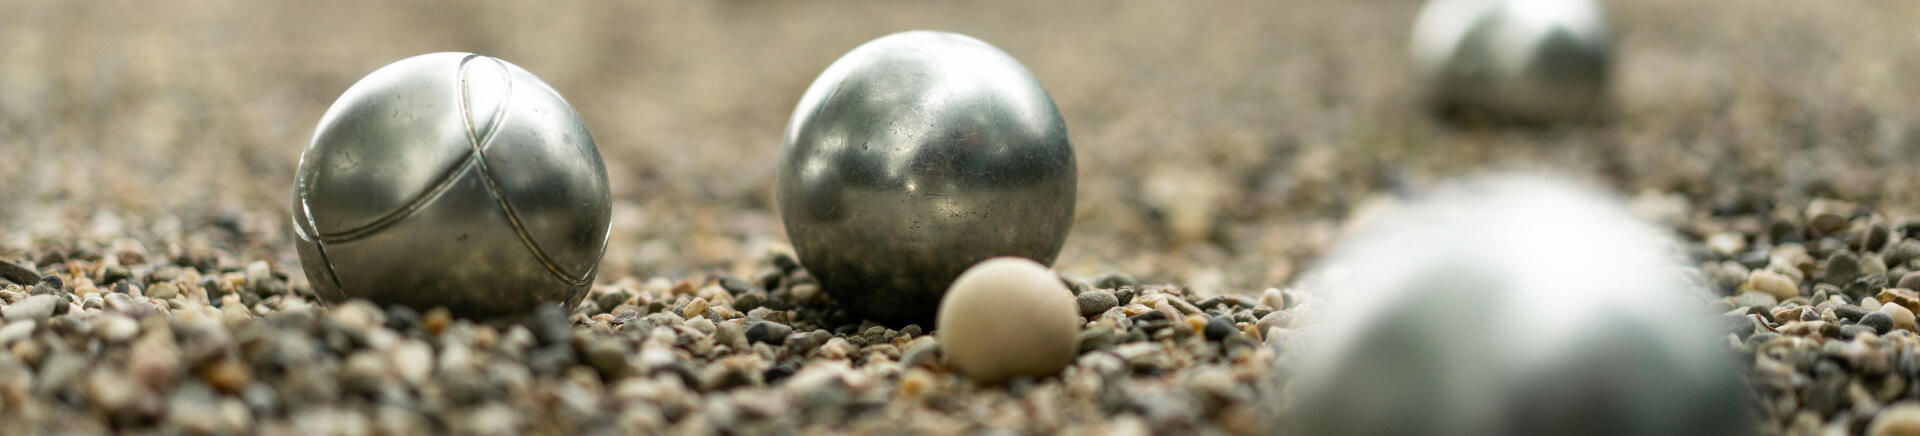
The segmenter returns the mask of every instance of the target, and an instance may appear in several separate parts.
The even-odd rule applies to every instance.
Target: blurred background
[[[780,134],[803,89],[831,62],[860,43],[898,30],[937,29],[976,35],[1020,59],[1048,88],[1067,120],[1081,165],[1076,226],[1057,267],[1070,277],[1125,272],[1145,281],[1182,283],[1206,293],[1254,291],[1283,283],[1333,242],[1342,219],[1362,204],[1447,177],[1487,169],[1546,169],[1612,188],[1654,214],[1703,214],[1748,210],[1828,195],[1872,203],[1896,217],[1920,208],[1920,3],[1873,1],[1716,0],[1684,2],[1633,0],[1606,2],[1619,41],[1612,117],[1579,125],[1525,128],[1439,122],[1423,112],[1412,82],[1406,42],[1418,1],[1008,2],[442,2],[293,4],[241,1],[0,3],[0,249],[134,239],[180,248],[223,244],[295,269],[288,224],[292,172],[320,114],[359,77],[400,58],[433,51],[469,51],[507,59],[541,76],[574,104],[595,134],[614,188],[616,221],[601,280],[746,269],[785,240],[772,196]]]

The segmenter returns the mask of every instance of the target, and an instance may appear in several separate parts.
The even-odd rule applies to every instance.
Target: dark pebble
[[[1209,340],[1220,341],[1237,332],[1232,322],[1224,317],[1213,317],[1208,322],[1204,330],[1204,334]]]
[[[570,340],[572,326],[563,310],[558,305],[550,304],[543,304],[536,309],[527,323],[527,327],[540,345],[567,344]]]
[[[749,312],[762,306],[763,301],[765,301],[765,292],[749,292],[736,297],[733,303],[734,309],[743,312]]]
[[[1114,291],[1114,295],[1118,301],[1118,305],[1125,305],[1130,304],[1137,292],[1131,287],[1122,287]]]
[[[1851,340],[1865,333],[1875,333],[1875,328],[1856,324],[1842,326],[1838,331],[1838,338],[1844,340]]]
[[[775,252],[770,255],[770,261],[784,273],[790,274],[801,267],[796,259],[791,255],[784,252]]]
[[[404,305],[396,305],[389,306],[387,313],[385,325],[389,328],[404,333],[413,331],[422,327],[420,315],[416,310]]]
[[[1859,258],[1848,251],[1837,251],[1828,257],[1824,263],[1822,272],[1823,276],[1822,282],[1833,284],[1837,286],[1845,286],[1859,278],[1862,272]]]
[[[1896,287],[1912,290],[1920,290],[1920,271],[1906,273],[1900,278]]]
[[[1874,311],[1864,315],[1859,319],[1858,324],[1864,326],[1872,327],[1876,333],[1884,335],[1893,329],[1894,322],[1891,316],[1884,312]]]
[[[792,333],[793,328],[780,323],[769,321],[760,321],[749,326],[746,331],[746,336],[749,341],[756,342],[762,342],[777,346],[783,345],[788,335]]]
[[[1168,319],[1168,315],[1164,312],[1159,310],[1150,310],[1132,316],[1128,318],[1136,323],[1151,321],[1164,320]]]
[[[725,290],[734,296],[739,296],[746,293],[760,289],[749,282],[743,279],[729,275],[724,275],[718,280],[718,284]]]
[[[29,265],[22,264],[9,261],[0,261],[0,279],[4,279],[17,284],[26,285],[38,283],[42,276]]]
[[[1094,287],[1102,289],[1117,289],[1123,287],[1131,287],[1137,284],[1132,277],[1122,273],[1112,273],[1097,278],[1094,283]]]
[[[1857,305],[1847,304],[1842,304],[1833,307],[1836,315],[1845,320],[1850,321],[1857,321],[1869,313],[1877,313],[1877,311],[1870,311]]]
[[[1200,309],[1205,310],[1209,310],[1222,305],[1231,305],[1239,307],[1252,307],[1256,305],[1255,302],[1244,296],[1230,295],[1216,295],[1216,296],[1205,298],[1194,305]]]
[[[1844,293],[1852,299],[1856,301],[1861,298],[1877,295],[1882,289],[1887,288],[1889,284],[1889,280],[1885,274],[1875,273],[1877,274],[1867,274],[1859,277],[1852,282],[1846,285]]]
[[[792,363],[788,362],[783,362],[772,366],[765,371],[763,375],[764,380],[770,384],[793,375],[796,371]]]

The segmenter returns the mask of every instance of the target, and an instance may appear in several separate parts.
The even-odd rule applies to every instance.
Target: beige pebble
[[[704,298],[695,298],[684,307],[682,311],[684,316],[689,318],[698,317],[705,314],[710,305]]]
[[[1866,433],[1871,436],[1912,435],[1920,435],[1920,404],[1906,402],[1895,405],[1883,410],[1869,425]]]
[[[958,277],[942,299],[937,318],[937,336],[948,364],[980,382],[994,383],[1022,376],[1042,377],[1057,374],[1070,363],[1076,351],[1079,326],[1076,301],[1072,294],[1046,266],[1024,258],[1002,257],[988,260],[974,266]]]
[[[1894,303],[1886,303],[1879,310],[1890,315],[1893,320],[1896,329],[1905,329],[1911,331],[1915,329],[1916,323],[1916,316],[1913,312],[1902,306]]]
[[[1779,299],[1791,298],[1799,295],[1799,289],[1792,279],[1778,273],[1767,270],[1757,270],[1750,274],[1745,287],[1753,291],[1764,292],[1774,296]]]

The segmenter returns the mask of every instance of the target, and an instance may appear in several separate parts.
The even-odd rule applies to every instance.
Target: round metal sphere
[[[1009,55],[980,40],[948,32],[912,31],[882,37],[856,48],[829,66],[804,93],[784,134],[779,179],[778,199],[785,228],[800,261],[836,301],[871,319],[898,323],[931,321],[944,291],[964,269],[993,256],[1020,256],[1051,265],[1071,227],[1075,201],[1076,163],[1063,119],[1051,99],[1031,73]]]
[[[458,315],[473,317],[522,315],[541,304],[560,304],[570,308],[586,295],[604,250],[610,227],[610,196],[606,173],[593,138],[575,110],[551,87],[524,69],[496,58],[464,53],[434,53],[404,59],[373,72],[348,89],[324,114],[301,160],[294,185],[293,220],[301,260],[316,295],[329,302],[355,298],[425,309],[442,305]]]
[[[1469,112],[1524,122],[1554,122],[1578,119],[1592,113],[1602,104],[1610,75],[1613,43],[1602,8],[1592,0],[1431,0],[1421,9],[1412,33],[1412,55],[1417,72],[1431,104],[1443,112]]]
[[[1748,396],[1732,357],[1709,324],[1704,285],[1685,280],[1675,246],[1606,197],[1551,179],[1506,176],[1471,180],[1441,189],[1370,221],[1297,285],[1326,299],[1319,325],[1306,328],[1307,344],[1291,374],[1292,422],[1300,434],[1398,435],[1653,434],[1721,435],[1751,433]]]

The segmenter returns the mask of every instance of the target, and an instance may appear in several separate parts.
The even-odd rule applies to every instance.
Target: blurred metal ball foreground
[[[948,32],[914,31],[888,35],[860,46],[830,65],[803,95],[784,134],[778,196],[784,225],[800,261],[838,302],[871,319],[897,323],[931,321],[945,288],[965,269],[992,256],[1020,256],[1051,265],[1070,229],[1075,200],[1076,164],[1063,119],[1051,99],[1032,74],[1009,55],[980,40]]]
[[[1684,280],[1673,247],[1606,197],[1549,179],[1511,176],[1477,179],[1447,187],[1375,219],[1300,282],[1300,289],[1326,297],[1330,306],[1306,335],[1309,344],[1291,375],[1292,417],[1298,434],[1402,435],[1651,434],[1717,435],[1751,433],[1750,404],[1730,353],[1715,343],[1702,289]]]
[[[435,53],[404,59],[375,71],[348,89],[326,112],[303,156],[296,176],[293,219],[303,266],[318,297],[332,301],[357,298],[424,309],[442,305],[463,316],[486,317],[530,313],[538,304],[576,305],[591,284],[606,244],[610,221],[610,198],[606,173],[593,139],[575,110],[552,88],[522,68],[495,58],[464,53]]]
[[[1486,115],[1515,121],[1544,123],[1575,120],[1589,115],[1602,105],[1610,77],[1613,44],[1602,8],[1592,0],[1430,0],[1420,12],[1412,33],[1412,53],[1417,72],[1431,104],[1440,111]]]

